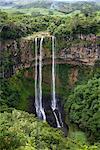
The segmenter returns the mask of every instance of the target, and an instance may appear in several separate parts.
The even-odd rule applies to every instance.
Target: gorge
[[[56,41],[56,50],[54,49],[55,45],[55,38],[52,36],[48,35],[48,33],[38,33],[38,36],[34,38],[35,37],[29,37],[23,38],[16,40],[12,40],[0,41],[0,45],[1,49],[0,54],[1,54],[1,59],[2,65],[4,62],[2,61],[6,61],[6,54],[8,51],[9,55],[9,59],[11,64],[9,69],[9,65],[4,71],[4,68],[2,68],[1,72],[1,76],[4,77],[8,77],[12,76],[16,72],[21,69],[26,69],[26,74],[28,73],[27,70],[29,68],[33,68],[34,75],[33,76],[35,80],[35,93],[37,93],[37,91],[40,95],[40,98],[42,94],[41,90],[42,76],[42,66],[48,66],[48,67],[52,65],[51,70],[52,70],[50,74],[51,74],[53,80],[52,81],[52,91],[55,91],[55,66],[57,63],[57,66],[61,64],[62,65],[70,64],[75,67],[80,66],[90,66],[90,67],[94,66],[95,62],[99,60],[100,55],[99,54],[99,45],[98,45],[95,40],[94,43],[91,44],[91,46],[85,45],[80,45],[76,44],[73,48],[73,44],[70,48],[67,48],[66,43],[68,41],[64,41],[64,47],[66,48],[62,48],[62,46],[60,46],[60,42],[58,45],[58,38]],[[55,109],[56,105],[55,100],[56,99],[55,92],[53,92],[52,97],[53,101],[52,102],[53,105],[52,109]],[[94,38],[92,37],[89,39],[87,36],[87,40],[93,42]],[[41,39],[41,41],[40,42],[40,37],[45,37]],[[98,41],[98,37],[94,37],[97,39]],[[37,55],[40,53],[41,53],[41,55]],[[5,57],[5,60],[3,59],[2,58]],[[35,94],[36,96],[37,97],[38,97],[37,94]],[[54,51],[56,51],[56,54],[55,53]],[[59,45],[60,47],[57,46]],[[38,107],[37,110],[38,112]],[[35,71],[34,69],[35,67]]]
[[[52,35],[48,35],[47,33],[40,33],[34,37],[29,38],[29,37],[13,40],[1,41],[0,45],[1,49],[0,51],[1,61],[2,66],[0,69],[1,73],[0,74],[3,82],[2,86],[4,90],[6,96],[8,100],[7,105],[10,107],[7,112],[12,112],[12,115],[18,113],[18,117],[14,117],[21,121],[19,117],[23,118],[27,117],[27,114],[23,117],[24,110],[29,113],[28,119],[33,125],[34,129],[31,128],[31,132],[35,137],[35,142],[36,146],[35,149],[40,149],[42,141],[46,139],[48,135],[52,139],[46,142],[50,150],[53,144],[55,145],[54,150],[58,147],[58,150],[60,150],[67,145],[63,144],[61,148],[58,144],[59,142],[61,145],[61,137],[69,142],[76,133],[80,140],[82,135],[82,141],[84,145],[84,131],[89,140],[94,139],[94,132],[89,129],[91,126],[91,122],[89,128],[88,127],[88,121],[83,118],[83,124],[78,122],[76,114],[83,115],[81,109],[79,109],[79,99],[82,95],[86,89],[92,91],[94,84],[89,83],[89,86],[93,87],[86,88],[82,91],[80,87],[78,89],[80,90],[78,94],[77,89],[77,85],[85,83],[91,78],[95,77],[98,78],[99,76],[99,45],[95,42],[92,46],[87,45],[83,46],[82,44],[80,47],[79,43],[75,46],[67,47],[66,41],[62,40],[64,47],[62,48],[61,44],[57,38]],[[27,132],[30,138],[29,124],[23,127],[26,122],[25,120],[22,125],[21,130],[25,128],[25,132]],[[73,139],[71,143],[72,149],[77,148],[76,142],[75,144]],[[96,93],[98,93],[98,83],[94,80],[95,85]],[[76,91],[75,97],[68,98],[75,88],[74,94]],[[87,106],[83,106],[87,113],[85,118],[88,118]],[[6,109],[6,105],[0,110],[4,113]],[[51,129],[48,134],[47,123],[49,124]],[[95,135],[98,141],[99,136],[95,131]],[[56,136],[57,141],[52,140],[53,136]],[[37,122],[32,119],[32,115],[34,115]],[[45,134],[41,140],[41,132]],[[40,126],[39,123],[40,122],[45,126]],[[84,122],[87,123],[86,127],[84,127]],[[76,101],[76,104],[70,104],[74,102],[72,101]],[[86,105],[87,105],[87,95],[86,96]],[[80,55],[77,58],[77,52]],[[13,111],[12,108],[17,109]],[[34,135],[32,132],[35,130]],[[54,134],[51,134],[53,131],[54,130]],[[10,95],[11,92],[14,95]],[[91,105],[90,110],[91,108],[94,104]],[[93,108],[95,109],[97,105]],[[89,119],[94,119],[93,117]],[[96,131],[99,129],[97,127]],[[70,120],[69,113],[71,118]],[[55,133],[58,132],[58,135]],[[88,91],[85,92],[87,94]],[[80,147],[80,143],[78,146]]]
[[[86,45],[84,46],[77,45],[73,47],[73,45],[68,49],[66,45],[66,41],[61,41],[65,43],[64,44],[65,48],[62,48],[62,45],[59,49],[58,47],[60,44],[58,40],[53,36],[46,33],[40,33],[34,37],[29,37],[13,40],[1,41],[1,55],[5,60],[1,59],[3,65],[5,61],[10,61],[8,66],[5,65],[6,69],[2,67],[1,77],[10,78],[22,72],[22,76],[28,80],[32,79],[31,83],[28,83],[28,87],[32,83],[33,92],[29,91],[29,94],[27,98],[25,98],[25,102],[27,106],[19,106],[23,108],[21,109],[30,112],[28,113],[33,113],[41,119],[48,122],[51,126],[55,128],[59,128],[63,131],[65,136],[68,136],[69,124],[66,119],[66,116],[64,110],[64,96],[68,97],[71,90],[76,86],[78,82],[82,83],[81,82],[88,79],[93,73],[95,63],[99,60],[99,45],[97,45],[95,41],[91,46]],[[6,60],[8,56],[9,60]],[[91,40],[91,38],[87,40]]]

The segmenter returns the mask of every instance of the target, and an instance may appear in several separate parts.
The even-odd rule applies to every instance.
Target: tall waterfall
[[[55,38],[56,37],[52,36],[52,107],[55,118],[56,119],[57,127],[60,128],[61,126],[56,113],[55,110],[57,110],[57,101],[55,91]],[[58,111],[59,111],[59,110],[58,109]]]
[[[39,52],[38,51],[38,38],[35,38],[35,104],[37,116],[41,119],[44,119],[42,120],[46,121],[46,115],[43,107],[42,92],[42,60],[43,55],[42,51],[43,47],[43,37],[41,37],[39,47],[40,45]],[[61,112],[60,112],[58,107],[57,105],[56,90],[56,82],[55,84],[56,79],[55,74],[56,76],[55,65],[55,38],[56,37],[52,36],[52,96],[51,107],[53,111],[54,116],[57,124],[57,128],[61,128],[63,125],[62,119],[61,116]],[[39,58],[38,56],[39,54]]]
[[[38,93],[38,86],[37,88],[38,80],[38,68],[37,70],[38,65],[37,54],[38,50],[37,46],[38,42],[37,44],[38,41],[37,40],[39,39],[35,38],[35,104],[37,116],[39,116],[39,106]]]
[[[38,117],[41,118],[45,121],[46,121],[46,117],[44,109],[42,105],[42,50],[43,40],[43,36],[40,41],[40,45],[39,56],[39,79],[38,78],[38,60],[37,56],[38,52],[37,43],[38,45],[37,40],[37,38],[35,38],[35,100],[36,112]],[[39,81],[38,83],[38,79]]]
[[[46,121],[46,117],[43,106],[42,105],[42,48],[43,42],[43,38],[42,36],[40,43],[40,51],[39,64],[39,95],[40,107],[40,111],[42,115],[44,121]]]
[[[55,39],[55,37],[53,35],[52,40],[52,98],[53,96],[52,105],[52,109],[55,110],[56,108],[56,102],[55,89],[55,54],[54,49],[55,45],[54,47]]]

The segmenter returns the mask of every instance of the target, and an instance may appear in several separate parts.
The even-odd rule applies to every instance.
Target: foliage
[[[27,14],[27,15],[22,13],[17,14],[9,15],[5,12],[2,12],[1,10],[0,18],[1,16],[0,24],[1,30],[0,37],[3,39],[14,39],[19,38],[25,36],[34,32],[43,31],[48,31],[52,34],[56,35],[58,37],[73,37],[78,38],[77,34],[78,35],[83,34],[83,35],[94,34],[98,34],[100,31],[99,27],[100,25],[100,20],[98,19],[100,16],[100,14],[98,13],[94,13],[90,16],[87,16],[82,13],[75,13],[77,14],[72,13],[71,15],[67,16],[63,16],[51,15],[52,11],[50,11],[46,14],[50,14],[49,16],[41,14],[39,9],[38,9],[35,11],[31,12],[31,15]]]
[[[18,150],[23,149],[21,150],[28,149],[37,149],[41,147],[41,150],[48,149],[50,149],[50,147],[56,147],[56,143],[58,145],[59,149],[62,149],[62,146],[66,147],[65,141],[63,137],[62,137],[60,132],[58,132],[54,129],[49,127],[46,123],[42,123],[42,122],[37,120],[33,115],[30,115],[27,113],[14,110],[12,113],[8,113],[6,112],[2,114],[0,114],[0,141],[2,141],[0,145],[0,149],[6,149],[10,150],[14,149]]]
[[[76,87],[72,95],[70,95],[67,101],[67,106],[69,114],[71,121],[75,122],[76,123],[80,125],[78,126],[84,129],[88,129],[87,130],[90,134],[95,136],[96,140],[99,140],[99,134],[98,132],[100,128],[100,117],[99,113],[100,103],[100,78],[94,78],[90,80],[89,80],[87,84],[79,85]]]
[[[19,73],[15,76],[12,77],[8,79],[0,79],[1,86],[0,91],[0,111],[2,111],[9,107],[13,108],[17,108],[21,110],[27,111],[28,110],[28,106],[29,96],[33,96],[34,94],[34,82],[33,80],[29,78],[25,78],[24,74],[22,73],[24,72],[21,72]],[[33,85],[32,83],[33,81]]]
[[[20,95],[17,90],[13,89],[11,89],[9,82],[5,79],[0,79],[1,86],[0,91],[0,111],[2,111],[6,109],[8,109],[8,107],[17,107],[19,100]]]
[[[99,144],[92,146],[88,146],[87,140],[83,134],[79,132],[72,135],[67,138],[68,139],[64,138],[61,132],[49,127],[47,124],[36,119],[34,116],[24,112],[14,110],[10,113],[4,112],[4,110],[10,110],[13,108],[15,108],[27,111],[29,96],[34,96],[34,82],[31,76],[27,78],[24,76],[23,71],[14,76],[9,79],[0,79],[1,86],[0,89],[0,113],[0,133],[0,149],[5,150],[33,150],[37,149],[50,150],[48,149],[57,150],[55,149],[62,150],[68,149],[71,150],[99,150]],[[39,0],[34,3],[22,5],[18,5],[14,8],[10,10],[6,9],[5,12],[0,10],[0,39],[4,40],[20,38],[26,36],[35,32],[44,31],[48,31],[57,37],[57,50],[67,47],[74,46],[79,44],[82,46],[89,46],[92,42],[84,40],[79,39],[80,36],[89,35],[93,34],[98,36],[100,33],[100,15],[99,6],[95,3],[81,2],[69,4],[57,2],[57,11],[50,10],[51,2],[43,1]],[[69,113],[70,120],[79,125],[79,127],[83,129],[87,132],[88,131],[91,140],[94,135],[95,140],[99,141],[100,117],[99,118],[100,95],[100,80],[99,76],[100,70],[99,68],[97,72],[95,66],[94,72],[88,70],[82,71],[82,67],[80,70],[78,80],[76,84],[83,84],[76,87],[73,93],[71,94],[66,102],[66,107]],[[58,74],[60,88],[57,87],[57,92],[66,97],[71,93],[72,87],[69,87],[69,82],[68,82],[71,66],[63,65],[59,65],[59,69],[60,73]],[[8,73],[12,71],[13,65],[12,55],[10,51],[8,55],[6,49],[2,54],[1,59],[1,63],[0,70],[2,70],[5,78]],[[47,84],[49,81],[49,75],[52,72],[47,72],[48,68],[44,67],[44,76],[48,82],[43,84],[43,89],[44,95],[50,93],[50,88]],[[49,42],[44,40],[46,48],[51,49]],[[96,74],[95,77],[87,82],[88,78],[92,77],[93,73]],[[98,66],[98,62],[97,61],[95,65]]]
[[[9,112],[0,113],[0,149],[4,150],[34,150],[38,149],[45,150],[50,150],[50,149],[54,150],[58,149],[59,150],[63,149],[64,150],[68,149],[71,150],[97,150],[98,147],[96,146],[89,146],[85,144],[78,143],[78,141],[74,139],[74,140],[70,138],[64,138],[61,132],[56,129],[49,127],[48,123],[42,122],[37,119],[31,114],[29,115],[28,113],[16,110],[12,110],[12,112],[7,113]]]
[[[21,26],[15,25],[14,23],[10,23],[8,24],[3,26],[1,33],[1,38],[4,39],[10,39],[8,38],[12,39],[21,38],[19,37],[25,36],[26,32],[26,28],[25,30],[24,26],[19,25]]]
[[[57,4],[58,5],[54,7],[58,10],[58,11],[63,12],[67,14],[68,14],[77,10],[78,10],[86,14],[87,15],[91,14],[97,10],[100,10],[100,6],[96,3],[94,2],[84,1],[86,2],[82,1],[75,2],[73,0],[73,3],[65,2],[66,3],[62,2],[60,2]]]

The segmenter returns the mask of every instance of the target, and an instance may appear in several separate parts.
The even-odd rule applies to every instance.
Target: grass
[[[10,15],[16,14],[17,12],[22,13],[29,15],[31,15],[33,12],[33,14],[39,12],[40,12],[41,15],[49,15],[50,10],[45,8],[29,8],[31,9],[25,8],[27,9],[23,8],[25,9],[10,8],[9,7],[5,9],[3,8],[1,8],[2,10],[6,12]],[[66,16],[64,13],[54,10],[53,13],[52,17],[53,16],[64,16],[62,17]]]

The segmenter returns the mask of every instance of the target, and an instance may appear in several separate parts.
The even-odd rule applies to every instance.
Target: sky
[[[73,2],[78,1],[95,1],[95,0],[55,0],[58,1],[75,1]],[[97,1],[100,1],[100,0],[96,0]]]
[[[55,0],[58,1],[81,1],[79,0]],[[15,1],[13,0],[2,0],[4,1]],[[80,0],[83,1],[88,1],[86,0]],[[92,0],[87,0],[90,1],[94,1]],[[98,1],[100,0],[96,0]],[[35,0],[33,0],[33,1],[34,1]],[[1,1],[1,0],[0,0],[0,1]]]
[[[72,2],[73,1],[73,2],[76,2],[76,1],[97,1],[100,2],[100,0],[56,0],[56,1],[65,1],[66,3],[68,1]],[[0,0],[0,1],[8,2],[8,1],[15,1],[15,0]],[[26,0],[27,2],[28,0]],[[20,1],[20,0],[19,0]],[[24,1],[25,1],[25,0]],[[31,0],[32,1],[32,0]],[[33,0],[34,1],[34,0]],[[55,1],[55,0],[54,0]]]

